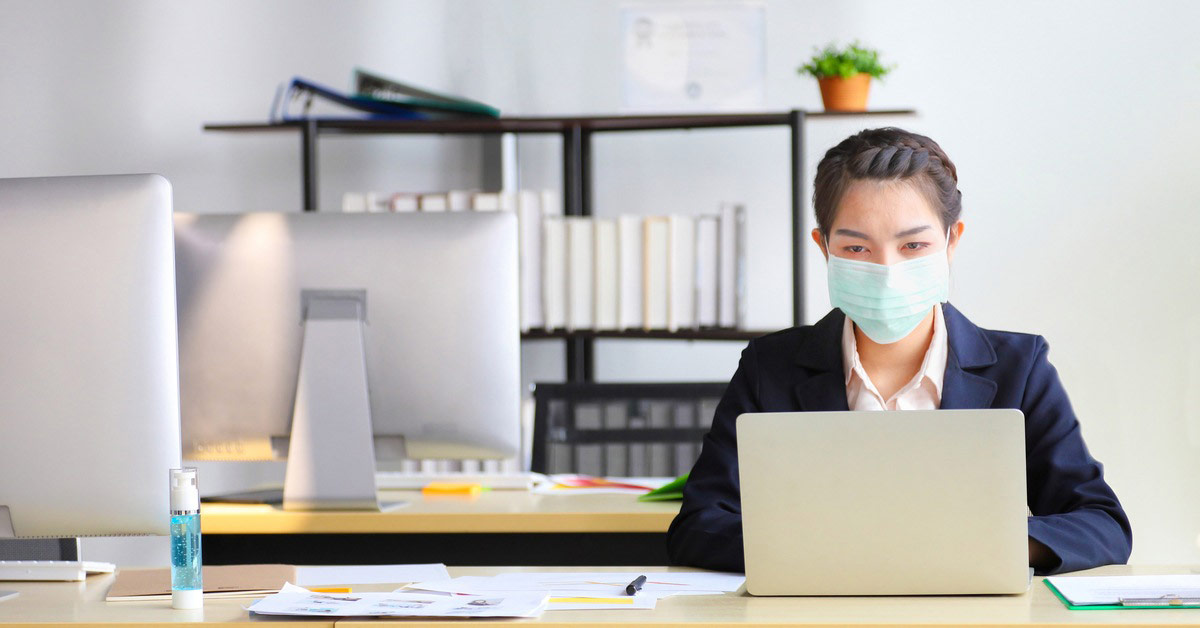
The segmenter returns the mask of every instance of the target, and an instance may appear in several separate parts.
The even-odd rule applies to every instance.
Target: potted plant
[[[814,54],[810,61],[796,70],[801,74],[810,74],[818,80],[824,106],[827,111],[865,111],[871,77],[880,78],[895,68],[883,66],[879,61],[879,55],[877,51],[862,47],[856,42],[841,50],[834,44],[827,45],[824,50],[814,49]]]

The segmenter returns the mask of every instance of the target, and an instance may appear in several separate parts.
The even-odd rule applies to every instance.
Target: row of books
[[[452,190],[445,192],[423,193],[400,192],[387,195],[380,195],[374,192],[347,192],[343,194],[342,211],[350,213],[418,212],[471,211],[516,211],[518,194],[501,192],[487,192],[476,190]],[[561,208],[556,212],[561,215]]]
[[[524,190],[517,192],[485,192],[472,189],[430,193],[396,193],[385,197],[372,193],[346,193],[343,198],[343,212],[373,212],[516,211],[519,223],[521,329],[528,330],[668,330],[745,327],[745,210],[740,204],[722,203],[715,214],[654,216],[622,215],[615,218],[564,216],[560,196],[552,190]]]
[[[541,215],[521,202],[522,323],[523,329],[569,330],[677,330],[703,328],[741,328],[745,319],[745,211],[740,205],[723,204],[715,215],[623,216],[608,218]]]

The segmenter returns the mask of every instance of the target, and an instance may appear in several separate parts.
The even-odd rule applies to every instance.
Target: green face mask
[[[827,268],[829,296],[832,306],[840,309],[873,341],[880,344],[891,344],[905,337],[915,329],[935,304],[948,301],[949,295],[949,267],[947,250],[890,265],[883,265],[829,255]]]

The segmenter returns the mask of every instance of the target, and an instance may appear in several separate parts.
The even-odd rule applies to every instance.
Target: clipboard
[[[1122,598],[1122,604],[1073,605],[1048,579],[1042,579],[1046,586],[1068,610],[1161,610],[1184,609],[1200,609],[1200,598],[1182,598],[1178,597],[1156,598]]]

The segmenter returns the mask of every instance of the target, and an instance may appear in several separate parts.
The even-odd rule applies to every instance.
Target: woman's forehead
[[[890,234],[928,224],[938,226],[938,216],[925,197],[911,184],[898,180],[860,180],[853,183],[848,187],[839,204],[832,227],[835,233],[840,227],[857,231],[880,231],[879,235]]]

